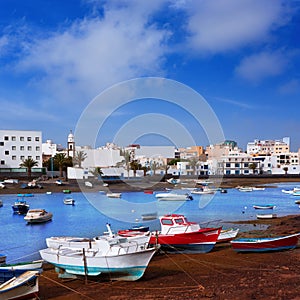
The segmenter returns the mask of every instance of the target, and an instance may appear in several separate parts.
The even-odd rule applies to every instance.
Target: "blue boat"
[[[17,214],[23,215],[27,214],[28,211],[30,206],[29,205],[25,200],[17,200],[19,201],[15,201],[15,202],[12,206],[13,212]]]
[[[23,194],[17,194],[18,197],[33,197],[34,195],[30,193],[27,193]]]

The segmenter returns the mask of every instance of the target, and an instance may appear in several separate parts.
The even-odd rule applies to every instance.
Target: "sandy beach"
[[[86,282],[84,277],[70,280],[58,278],[57,274],[52,266],[44,263],[43,271],[40,277],[40,290],[39,299],[64,300],[95,299],[109,299],[113,300],[132,299],[152,300],[157,299],[300,299],[299,278],[300,253],[299,242],[297,248],[293,250],[270,253],[252,253],[242,254],[234,252],[229,243],[218,245],[210,252],[205,254],[171,254],[160,251],[153,257],[143,277],[135,282],[110,281],[109,278],[97,277],[89,277]],[[243,221],[242,223],[255,223],[257,230],[240,234],[249,237],[286,235],[300,232],[300,215],[267,220]],[[80,192],[82,188],[77,184],[65,182],[64,186],[57,186],[53,181],[42,182],[44,189],[30,189],[26,190],[20,189],[18,185],[11,185],[1,191],[2,194],[32,193],[61,192],[65,189],[69,189],[73,192]],[[285,181],[276,179],[272,180],[252,180],[247,181],[237,180],[226,180],[222,186],[228,188],[240,185],[264,185]],[[130,191],[127,184],[121,183],[108,188],[114,191]],[[153,189],[163,189],[171,185],[163,182],[154,185]],[[91,189],[83,188],[87,191],[99,190],[102,184]],[[260,230],[260,224],[270,225],[266,230]],[[287,179],[286,182],[299,181]],[[238,220],[231,220],[238,223]]]

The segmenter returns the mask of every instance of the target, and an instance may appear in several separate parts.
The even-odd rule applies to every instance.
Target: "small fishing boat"
[[[282,189],[281,192],[287,194],[293,194],[294,191],[292,190],[286,190]]]
[[[276,206],[272,204],[266,204],[264,205],[253,205],[253,208],[256,209],[274,209]]]
[[[242,187],[238,187],[238,190],[241,192],[252,192],[253,191],[253,187],[245,187],[247,186],[244,187],[240,186]]]
[[[293,191],[292,195],[294,196],[298,196],[299,198],[300,194],[300,191],[296,190],[298,191]]]
[[[191,191],[192,194],[201,194],[199,195],[208,194],[215,194],[216,192],[216,190],[207,188],[197,188]]]
[[[217,240],[217,243],[221,243],[230,241],[234,239],[237,235],[239,231],[238,227],[237,229],[230,228],[228,229],[222,229],[219,236]]]
[[[216,243],[221,231],[221,227],[217,228],[201,228],[199,224],[193,222],[189,222],[184,215],[172,214],[160,217],[161,231],[152,232],[150,240],[150,244],[160,244],[162,248],[173,251],[196,253],[206,253],[212,250],[212,249]]]
[[[20,194],[22,193],[18,194],[17,193],[17,197],[32,197],[35,195],[31,193]]]
[[[144,190],[144,193],[147,194],[153,194],[153,190]]]
[[[300,204],[300,200],[296,200],[295,203],[296,204]]]
[[[283,250],[294,249],[297,245],[300,233],[292,234],[292,235],[276,237],[268,238],[269,237],[263,238],[246,238],[236,239],[231,242],[232,248],[237,252],[260,252],[279,251]]]
[[[23,271],[40,269],[42,268],[43,260],[36,260],[34,261],[27,262],[23,262],[12,264],[7,264],[5,263],[0,265],[0,272],[3,271],[10,271],[21,270]]]
[[[121,198],[122,194],[120,193],[107,193],[106,196],[110,198]]]
[[[109,234],[98,237],[88,241],[79,239],[75,240],[70,237],[52,237],[45,240],[49,248],[40,250],[40,254],[43,259],[68,274],[79,275],[97,276],[101,274],[109,274],[110,279],[118,280],[133,281],[137,280],[142,277],[151,259],[159,247],[148,247],[150,235],[140,235],[128,238],[113,234],[108,225]]]
[[[64,189],[63,192],[65,194],[70,194],[71,192],[72,191],[68,189]]]
[[[160,201],[182,201],[193,200],[193,197],[187,193],[183,194],[175,193],[172,192],[168,193],[159,193],[154,196]]]
[[[0,285],[0,300],[5,300],[10,299],[8,300],[19,299],[34,299],[38,298],[39,287],[38,284],[38,277],[39,271],[27,271],[17,277],[12,278]]]
[[[178,184],[180,183],[180,179],[169,178],[171,179],[167,179],[167,182],[171,184],[175,184],[173,185]]]
[[[118,231],[118,235],[123,236],[131,236],[139,234],[144,234],[148,232],[149,232],[149,226],[140,225],[136,225],[128,229]]]
[[[92,188],[93,186],[93,184],[91,182],[87,181],[84,183],[86,187]]]
[[[27,213],[29,209],[30,206],[29,205],[25,200],[17,200],[19,201],[15,201],[15,202],[12,206],[13,212],[19,214],[19,215],[23,215]]]
[[[52,219],[53,215],[51,212],[48,212],[44,209],[30,209],[24,218],[28,223],[41,223],[49,221]]]
[[[265,187],[252,187],[252,190],[255,191],[264,191],[265,189]]]
[[[277,218],[277,214],[258,214],[256,215],[257,219],[270,219]]]
[[[152,212],[154,213],[146,213],[141,215],[142,220],[145,221],[149,221],[157,219],[158,215],[157,216],[157,212]]]
[[[65,197],[63,201],[65,203],[63,204],[70,205],[75,205],[75,200],[71,197]]]

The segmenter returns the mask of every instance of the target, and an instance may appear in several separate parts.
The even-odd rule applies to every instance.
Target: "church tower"
[[[74,157],[75,155],[75,143],[74,136],[71,129],[70,132],[68,136],[67,150],[68,156],[69,157]]]

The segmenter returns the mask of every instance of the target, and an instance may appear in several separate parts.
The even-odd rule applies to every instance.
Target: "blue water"
[[[141,192],[134,192],[122,193],[122,198],[118,199],[110,198],[100,193],[71,193],[76,202],[75,206],[63,205],[63,199],[67,196],[62,193],[44,194],[36,194],[32,197],[24,198],[31,208],[43,208],[53,213],[52,221],[42,224],[28,225],[21,215],[13,215],[12,206],[18,195],[2,195],[3,207],[0,208],[0,253],[7,255],[7,262],[25,261],[40,258],[38,250],[46,247],[45,238],[51,236],[74,236],[91,237],[99,235],[106,231],[106,223],[110,223],[113,230],[125,229],[135,224],[147,224],[151,230],[159,229],[159,220],[147,221],[142,221],[141,214],[156,212],[160,215],[171,213],[182,213],[191,221],[202,223],[218,220],[225,222],[224,227],[232,221],[243,220],[256,220],[256,213],[275,213],[279,216],[300,214],[300,210],[294,201],[300,198],[282,193],[281,189],[291,189],[297,185],[294,183],[275,184],[273,188],[268,188],[263,191],[241,192],[235,189],[229,189],[227,194],[216,193],[214,197],[202,195],[193,195],[194,200],[185,202],[171,201],[157,201],[154,194],[145,194]],[[277,207],[273,210],[258,211],[251,207],[255,204],[273,204]]]

